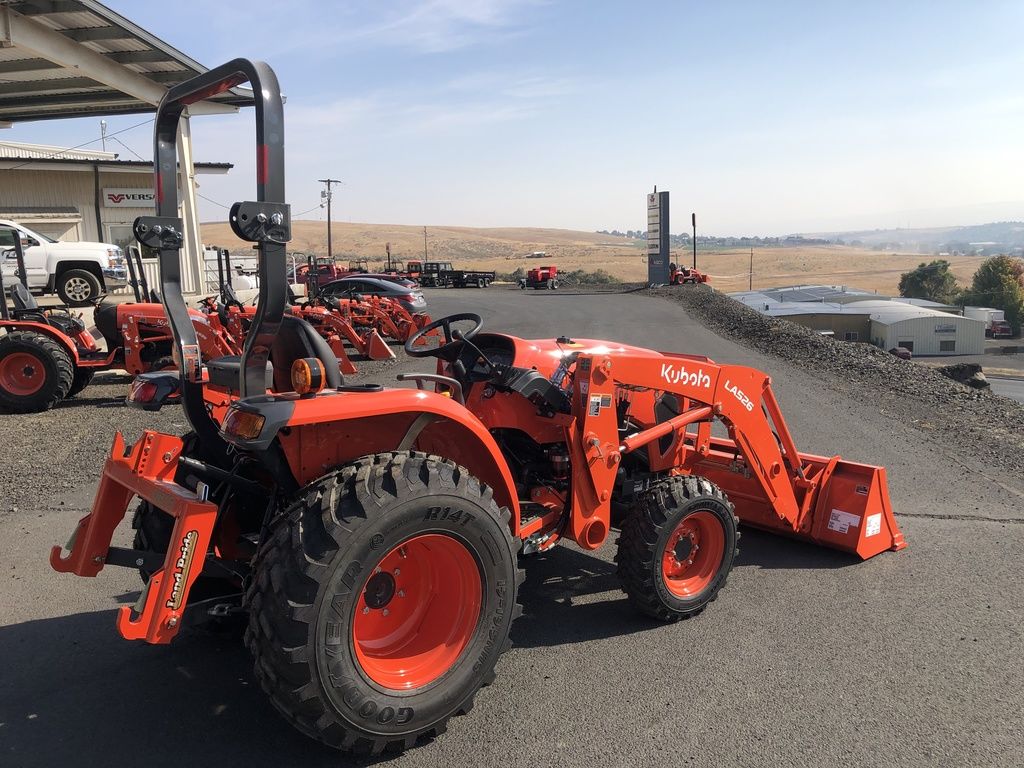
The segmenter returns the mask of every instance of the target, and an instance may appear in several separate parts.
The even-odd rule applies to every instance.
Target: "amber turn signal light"
[[[233,407],[228,410],[220,430],[225,434],[251,440],[259,436],[265,422],[265,417],[259,414],[242,410]]]
[[[325,387],[324,363],[317,358],[304,358],[294,361],[291,370],[291,382],[294,391],[301,395],[314,394],[321,391]]]

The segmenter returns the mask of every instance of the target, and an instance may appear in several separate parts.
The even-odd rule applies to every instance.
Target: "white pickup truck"
[[[16,222],[0,219],[0,249],[3,259],[1,264],[4,285],[8,288],[18,278],[16,255],[14,250],[15,238],[20,237],[24,253],[27,283],[30,290],[35,293],[57,294],[66,305],[74,307],[87,306],[94,303],[103,293],[127,285],[127,271],[125,258],[119,246],[95,242],[59,242],[38,233]]]

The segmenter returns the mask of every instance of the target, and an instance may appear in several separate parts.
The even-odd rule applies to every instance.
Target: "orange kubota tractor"
[[[695,268],[689,268],[684,266],[680,266],[673,262],[669,264],[670,272],[670,285],[677,285],[703,283],[707,283],[710,279],[708,275],[699,271]]]
[[[132,445],[117,433],[90,513],[80,521],[67,551],[55,546],[50,562],[57,571],[95,577],[107,564],[141,569],[145,584],[137,606],[119,608],[116,625],[125,638],[168,644],[188,619],[247,613],[246,645],[255,657],[255,674],[277,708],[300,731],[336,748],[363,751],[401,750],[443,730],[449,717],[469,710],[477,690],[494,677],[495,663],[508,644],[527,556],[568,540],[589,551],[609,544],[613,523],[621,526],[617,557],[621,586],[639,610],[664,622],[692,617],[717,597],[734,563],[738,521],[866,557],[905,546],[890,505],[883,468],[798,453],[764,372],[599,340],[560,338],[530,340],[481,331],[481,318],[467,313],[438,319],[405,341],[408,355],[437,358],[436,372],[405,375],[418,389],[345,385],[329,346],[301,318],[286,316],[286,244],[290,236],[290,211],[284,200],[283,112],[276,77],[266,64],[236,60],[171,88],[156,113],[157,215],[136,220],[135,235],[159,252],[162,289],[174,335],[179,371],[171,387],[168,373],[143,374],[132,404],[159,408],[161,393],[177,387],[193,431],[183,437],[146,430]],[[203,393],[204,366],[180,291],[174,135],[185,104],[249,80],[256,100],[258,201],[235,203],[229,216],[236,236],[257,244],[261,293],[230,396],[212,408]],[[112,547],[110,539],[136,496],[134,548]],[[438,330],[444,341],[428,349],[416,343]],[[711,436],[715,420],[724,424],[729,437]]]

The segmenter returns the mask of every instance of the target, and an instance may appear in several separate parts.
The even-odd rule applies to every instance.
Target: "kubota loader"
[[[286,245],[290,237],[290,210],[284,201],[283,111],[276,77],[267,65],[238,59],[169,89],[156,115],[157,215],[135,220],[135,235],[159,253],[162,291],[174,336],[182,405],[193,430],[184,437],[147,430],[130,444],[117,433],[89,514],[80,521],[67,549],[53,548],[50,564],[58,571],[93,577],[109,565],[139,568],[145,581],[138,604],[119,608],[116,624],[124,638],[168,644],[187,620],[244,612],[256,676],[278,710],[300,731],[335,748],[369,752],[404,749],[443,731],[448,718],[467,711],[508,644],[528,555],[569,540],[590,551],[611,543],[613,522],[621,527],[616,554],[621,585],[637,609],[664,622],[693,617],[717,597],[737,555],[737,515],[742,522],[864,557],[904,547],[881,468],[798,452],[773,396],[768,376],[751,368],[604,341],[563,337],[527,341],[502,333],[482,333],[482,319],[469,313],[436,319],[405,342],[407,355],[436,358],[435,371],[401,376],[417,389],[346,385],[330,347],[305,321],[286,315]],[[180,289],[175,142],[177,124],[185,105],[246,81],[254,88],[257,132],[257,200],[234,204],[229,217],[235,235],[257,245],[260,278],[258,308],[234,373],[235,389],[218,409],[203,400],[204,366]],[[133,405],[159,408],[169,373],[150,373],[146,392],[133,390]],[[111,546],[112,536],[137,496],[132,549]],[[437,331],[443,340],[435,347],[417,344]],[[723,423],[728,437],[712,436],[712,422]]]

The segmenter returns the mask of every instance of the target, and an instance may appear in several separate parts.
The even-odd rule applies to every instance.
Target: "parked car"
[[[427,306],[426,300],[420,291],[406,287],[390,281],[377,278],[370,278],[361,276],[339,279],[321,286],[320,290],[323,295],[334,296],[351,296],[356,295],[385,297],[397,300],[407,311],[415,313],[425,311]]]
[[[126,286],[128,277],[126,262],[121,247],[112,244],[93,242],[59,242],[36,232],[14,221],[0,220],[0,247],[4,282],[7,286],[17,279],[17,262],[14,248],[16,237],[21,239],[28,287],[34,293],[57,294],[67,306],[84,307],[94,303],[103,293]]]
[[[899,358],[905,360],[911,360],[913,356],[911,350],[905,347],[898,346],[889,350],[890,353]]]
[[[419,288],[420,284],[411,278],[385,273],[371,273],[359,275],[360,278],[372,278],[394,283],[407,288]]]

